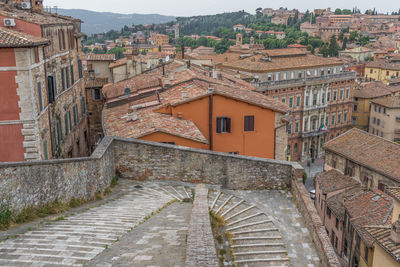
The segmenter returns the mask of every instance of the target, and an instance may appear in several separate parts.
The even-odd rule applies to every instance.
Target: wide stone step
[[[239,223],[250,219],[256,217],[264,215],[262,212],[258,212],[258,213],[250,215],[251,216],[244,217],[242,218],[227,224],[227,226],[231,226]]]
[[[241,248],[264,247],[283,247],[287,246],[283,243],[281,242],[278,242],[274,243],[263,243],[245,244],[236,244],[232,245],[232,248]]]
[[[247,263],[264,262],[268,262],[285,261],[289,261],[289,258],[287,257],[284,257],[280,258],[263,258],[249,259],[235,260],[236,263]]]
[[[262,221],[258,221],[250,223],[240,225],[233,227],[232,227],[225,229],[228,231],[233,231],[239,229],[250,227],[257,226],[255,225],[267,224],[271,224],[272,222],[272,220],[260,220]]]
[[[238,212],[224,219],[227,220],[225,221],[230,220],[250,210],[256,207],[253,205],[252,205],[248,207],[243,209],[244,210],[241,210]]]
[[[253,233],[266,232],[272,232],[279,231],[278,228],[261,228],[259,229],[254,229],[250,230],[238,231],[232,232],[232,234],[237,235],[249,234]]]
[[[257,255],[264,254],[284,254],[288,252],[285,250],[262,250],[260,251],[255,251],[239,252],[235,252],[234,255],[237,256]]]
[[[228,198],[226,198],[222,204],[218,205],[218,209],[214,212],[217,214],[220,213],[220,212],[225,206],[233,197],[231,194]]]

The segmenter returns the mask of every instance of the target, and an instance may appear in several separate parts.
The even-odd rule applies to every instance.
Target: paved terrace
[[[233,246],[237,266],[321,266],[319,259],[302,218],[291,199],[291,194],[284,191],[249,191],[221,190],[217,187],[198,186],[195,190],[195,184],[176,182],[140,182],[122,179],[120,197],[104,204],[52,222],[40,225],[15,238],[0,242],[0,266],[182,266],[217,266],[215,255],[216,248],[211,241],[208,219],[207,206],[215,212],[223,216],[226,223],[226,230],[234,233]],[[186,201],[192,197],[192,192],[196,192],[194,204]],[[197,255],[190,254],[197,249]],[[194,256],[196,263],[190,261]],[[202,248],[196,247],[200,243]]]

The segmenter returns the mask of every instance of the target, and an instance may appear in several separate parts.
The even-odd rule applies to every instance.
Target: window
[[[314,76],[317,76],[318,74],[318,70],[316,68],[314,71]]]
[[[318,94],[316,93],[314,93],[313,96],[313,106],[317,105],[317,98]]]
[[[325,104],[325,94],[326,93],[322,92],[321,101],[322,104]]]
[[[276,73],[275,76],[275,80],[278,81],[280,80],[280,73]]]
[[[62,140],[62,132],[61,121],[59,120],[57,120],[57,138],[58,144],[61,144]]]
[[[44,160],[48,160],[48,156],[47,145],[47,140],[44,140],[43,143],[43,148]]]
[[[43,102],[42,97],[41,86],[41,82],[38,82],[37,87],[38,93],[39,107],[39,111],[40,111],[39,113],[43,110]]]
[[[331,97],[331,93],[332,92],[328,91],[327,98],[327,102],[330,102]]]
[[[331,211],[329,207],[327,207],[327,212],[326,212],[328,217],[331,218]]]
[[[342,89],[344,88],[340,89],[340,100],[343,100],[344,93],[344,89]]]
[[[309,104],[309,96],[307,94],[306,99],[306,106],[310,105]]]
[[[287,78],[287,73],[285,71],[283,74],[283,79],[286,80]]]
[[[296,107],[300,107],[301,103],[300,105],[301,101],[301,97],[299,94],[296,98]]]
[[[68,113],[65,113],[64,116],[65,130],[65,134],[68,135],[70,131],[69,125],[69,121],[67,120],[69,120]]]
[[[66,85],[65,78],[64,68],[62,68],[61,71],[62,87],[62,89],[65,90],[66,89]]]
[[[373,124],[376,124],[376,117],[373,117]]]
[[[342,114],[340,113],[338,114],[337,123],[340,124],[341,122],[341,118]]]
[[[78,123],[78,108],[76,104],[73,106],[73,111],[74,125],[75,127]]]
[[[72,123],[70,110],[69,109],[67,113],[68,115],[69,129],[71,132],[72,128]]]
[[[254,116],[245,116],[244,119],[244,131],[254,131]]]
[[[381,113],[381,107],[379,105],[378,110],[378,112]]]
[[[92,89],[92,99],[95,100],[100,100],[101,98],[101,94],[100,89]]]
[[[70,84],[69,71],[68,67],[66,67],[65,70],[66,87],[67,89],[70,88]]]
[[[295,131],[296,133],[299,132],[299,122],[295,122]]]
[[[302,78],[302,71],[299,71],[298,74],[298,78]]]
[[[287,127],[287,133],[290,134],[292,133],[292,124],[288,124]]]
[[[286,103],[286,97],[283,97],[281,100],[282,103]]]
[[[294,154],[297,154],[298,150],[298,145],[296,142],[294,145]]]
[[[124,92],[124,96],[129,96],[131,92],[130,89],[131,88],[125,88]]]
[[[386,108],[383,108],[383,114],[386,114]]]
[[[289,107],[292,108],[293,106],[293,96],[290,96],[289,99]]]
[[[385,189],[385,185],[383,183],[379,182],[378,185],[378,189],[382,191],[383,193]]]
[[[217,117],[217,133],[230,133],[231,131],[231,119],[227,117]]]
[[[378,106],[374,105],[374,111],[377,112],[377,107]]]
[[[82,115],[83,117],[86,112],[85,98],[82,96],[81,99],[81,109]]]
[[[348,86],[346,89],[346,97],[345,95],[346,99],[349,99],[350,93],[350,89]],[[357,100],[356,99],[356,101],[357,101]]]
[[[78,70],[79,78],[82,78],[83,76],[82,66],[82,62],[79,58],[78,63]]]
[[[71,84],[74,84],[75,83],[74,76],[74,72],[73,65],[70,66],[71,80]]]
[[[329,114],[327,114],[325,118],[325,126],[327,127],[329,124]]]
[[[337,90],[334,90],[333,99],[333,101],[336,101],[337,99]]]
[[[378,117],[377,122],[378,127],[380,124],[380,119]]]
[[[332,126],[336,124],[335,123],[336,117],[335,119],[335,114],[332,114],[331,120],[331,124]]]
[[[372,128],[372,134],[375,134],[375,130],[376,129]]]
[[[356,103],[354,106],[354,110],[356,113],[358,109],[358,105]]]
[[[343,119],[344,123],[346,123],[348,118],[348,112],[346,111],[345,110]]]
[[[384,128],[384,120],[382,120],[381,127]]]
[[[324,69],[321,69],[321,76],[324,76],[325,72]]]
[[[272,74],[268,74],[268,81],[271,81],[272,79]]]
[[[295,74],[292,70],[291,75],[291,79],[294,79]]]
[[[48,76],[47,79],[48,95],[48,99],[49,97],[48,101],[49,103],[53,103],[55,100],[55,95],[56,95],[54,87],[54,83],[53,76]]]

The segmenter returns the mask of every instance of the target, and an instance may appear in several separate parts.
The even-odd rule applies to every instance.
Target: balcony
[[[308,106],[304,106],[304,110],[303,108],[304,111],[309,111],[317,109],[323,109],[328,107],[328,103],[324,103],[326,104],[320,104]]]
[[[327,128],[324,132],[321,128],[315,131],[307,132],[303,132],[302,134],[302,138],[315,137],[323,135],[329,133],[330,130],[328,129]]]
[[[309,77],[294,79],[274,81],[261,82],[257,83],[252,83],[252,85],[256,87],[256,91],[266,90],[270,89],[274,89],[278,88],[282,86],[286,86],[291,87],[289,86],[309,85],[314,84],[317,82],[326,81],[324,80],[329,80],[329,82],[333,82],[337,81],[346,80],[353,78],[355,79],[356,77],[356,73],[354,72],[343,72],[343,73],[327,75],[315,77]]]

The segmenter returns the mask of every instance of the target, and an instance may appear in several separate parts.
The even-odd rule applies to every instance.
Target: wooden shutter
[[[217,118],[216,125],[217,123],[217,128],[216,126],[217,130],[217,133],[221,133],[222,131],[221,126],[221,122],[222,118]]]
[[[226,132],[230,133],[231,131],[231,119],[230,118],[226,118]]]

